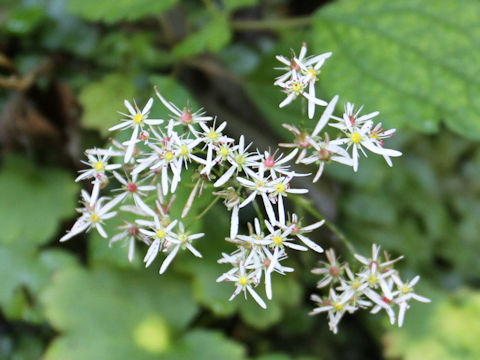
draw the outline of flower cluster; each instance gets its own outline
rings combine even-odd
[[[354,104],[347,102],[343,116],[338,118],[332,114],[340,96],[336,95],[330,102],[316,98],[315,93],[315,83],[318,79],[321,67],[332,54],[328,53],[315,56],[306,57],[307,48],[304,42],[298,57],[293,54],[290,60],[282,56],[276,58],[288,67],[277,68],[286,72],[277,78],[274,84],[279,86],[288,94],[286,99],[278,106],[283,107],[291,102],[300,95],[308,99],[308,115],[310,119],[314,117],[316,105],[326,106],[316,125],[311,131],[304,127],[298,128],[290,124],[282,125],[295,136],[295,142],[280,144],[280,146],[300,149],[296,162],[306,164],[318,164],[318,169],[313,181],[317,181],[323,172],[326,163],[333,161],[353,167],[356,172],[358,168],[358,161],[360,153],[367,157],[366,149],[376,154],[382,155],[385,159],[389,166],[393,166],[390,157],[397,157],[402,155],[400,151],[384,148],[384,139],[391,137],[396,129],[384,130],[381,123],[375,124],[372,119],[379,115],[378,111],[360,116],[363,106],[356,110]],[[330,140],[327,132],[322,136],[321,132],[327,124],[340,130],[340,137]],[[308,93],[306,89],[308,85]]]
[[[296,137],[293,142],[279,145],[293,149],[286,153],[253,149],[243,135],[237,140],[227,136],[227,123],[218,121],[200,109],[193,111],[190,106],[180,107],[169,101],[155,89],[156,96],[169,114],[167,118],[159,119],[150,117],[154,99],[150,98],[142,109],[125,99],[126,111],[118,123],[109,130],[122,134],[115,134],[108,148],[86,150],[87,170],[82,170],[75,181],[88,180],[91,184],[91,192],[82,191],[78,218],[71,229],[59,241],[65,241],[79,234],[93,229],[112,244],[121,242],[128,246],[128,259],[132,261],[139,243],[146,246],[144,261],[147,267],[162,258],[159,272],[164,273],[177,255],[183,250],[199,258],[203,257],[196,247],[197,241],[206,234],[193,231],[192,225],[209,211],[218,199],[222,199],[226,209],[230,214],[230,231],[225,236],[227,241],[236,245],[236,250],[229,254],[223,253],[218,263],[231,265],[217,280],[230,282],[234,285],[232,299],[240,293],[249,294],[263,308],[268,307],[256,288],[263,282],[267,299],[272,299],[271,277],[273,273],[284,275],[295,270],[284,263],[290,250],[323,252],[323,248],[311,238],[311,233],[325,223],[320,218],[310,225],[304,225],[304,219],[287,210],[287,198],[307,193],[308,189],[296,187],[295,178],[310,175],[297,172],[292,166],[294,162],[308,165],[317,163],[318,167],[314,182],[321,176],[325,164],[332,160],[352,167],[357,170],[359,153],[365,154],[365,149],[382,156],[392,165],[390,157],[399,156],[400,152],[383,148],[383,140],[392,135],[395,130],[383,130],[380,123],[375,125],[372,120],[379,112],[361,116],[351,103],[347,103],[343,117],[333,115],[339,96],[327,102],[316,97],[315,85],[322,65],[331,53],[306,57],[307,49],[304,43],[298,57],[294,53],[290,60],[281,56],[276,57],[287,67],[279,68],[287,71],[276,79],[275,84],[282,87],[287,96],[280,106],[285,106],[300,95],[308,101],[308,117],[313,119],[317,105],[326,107],[314,126],[283,124]],[[391,290],[391,281],[398,282],[393,272],[384,271],[388,265],[382,264],[373,268],[378,277],[376,284],[364,286],[365,280],[353,293],[346,288],[355,278],[348,268],[338,265],[338,272],[345,271],[348,277],[328,275],[321,283],[337,285],[336,281],[342,279],[340,286],[331,288],[331,295],[343,309],[333,308],[331,323],[335,328],[340,310],[352,311],[357,306],[367,306],[367,301],[361,298],[358,291],[383,309],[387,307],[375,297],[378,288],[390,299],[398,299],[397,293]],[[250,206],[257,216],[248,223],[248,232],[240,229],[241,209]],[[211,197],[211,203],[197,215],[188,216],[195,202],[200,196]],[[192,189],[185,203],[180,204],[181,216],[172,216],[172,207],[178,208],[177,190]],[[339,130],[341,135],[334,140],[320,133],[328,125]],[[112,235],[107,224],[113,217],[124,221]],[[337,295],[335,291],[343,291],[343,295]],[[404,313],[406,305],[400,305]],[[316,312],[324,311],[325,305]]]
[[[351,270],[348,263],[340,263],[332,249],[325,251],[329,263],[323,263],[321,267],[311,270],[315,274],[321,275],[322,279],[318,282],[317,287],[322,288],[329,286],[328,296],[322,297],[314,294],[310,298],[319,305],[309,314],[314,315],[325,312],[328,314],[330,330],[337,334],[337,326],[345,313],[353,313],[360,309],[370,309],[371,314],[384,310],[388,315],[392,325],[397,321],[399,327],[403,325],[405,313],[409,308],[409,301],[413,299],[428,304],[429,299],[415,293],[414,287],[421,277],[416,276],[411,280],[406,282],[401,279],[398,272],[392,265],[404,257],[392,259],[385,253],[383,259],[380,254],[380,247],[373,243],[371,259],[357,254],[353,255],[362,265],[359,271],[355,273]],[[398,307],[398,316],[394,313]]]

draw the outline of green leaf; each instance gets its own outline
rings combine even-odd
[[[73,265],[75,262],[73,257],[66,253],[55,250],[50,250],[39,252],[32,247],[28,242],[23,242],[19,241],[11,244],[0,244],[0,282],[2,285],[2,290],[0,293],[0,304],[6,317],[12,319],[37,323],[43,322],[43,313],[37,302],[37,295],[44,287],[50,283],[53,273],[59,269]]]
[[[197,308],[193,301],[189,286],[184,279],[170,275],[162,278],[156,272],[146,271],[136,272],[97,268],[87,271],[77,267],[68,269],[57,274],[51,286],[44,291],[41,298],[44,305],[47,317],[54,327],[62,333],[50,346],[45,355],[45,360],[101,358],[106,360],[126,358],[137,359],[153,359],[172,350],[175,342],[174,332],[184,329],[196,314]]]
[[[68,9],[72,14],[77,15],[86,20],[93,21],[100,21],[108,23],[113,23],[122,20],[128,20],[130,21],[137,20],[145,16],[151,16],[158,15],[172,7],[179,0],[163,0],[159,1],[143,0],[104,0],[100,1],[90,0],[69,0],[68,5]]]
[[[203,330],[198,330],[194,330],[187,333],[179,347],[180,348],[173,353],[176,355],[167,356],[167,360],[180,360],[184,359],[201,360],[222,360],[226,359],[237,360],[245,359],[245,349],[239,344],[225,337],[222,333],[218,332]]]
[[[413,0],[400,1],[380,0],[351,0],[335,2],[318,10],[314,18],[314,48],[317,53],[333,50],[333,56],[326,63],[320,76],[320,84],[330,95],[341,94],[342,98],[360,105],[364,103],[371,112],[376,109],[381,112],[381,120],[392,126],[409,127],[427,132],[436,132],[442,119],[452,131],[476,140],[480,140],[480,85],[477,74],[477,64],[480,57],[478,42],[479,29],[476,25],[480,14],[480,8],[476,2],[466,0],[456,1],[427,0],[420,2]]]
[[[259,2],[259,0],[223,0],[223,4],[226,11],[232,12],[238,9],[246,7],[251,7],[257,5]]]
[[[27,35],[36,29],[45,19],[45,11],[41,7],[33,6],[35,7],[19,6],[19,7],[10,12],[7,16],[4,24],[1,24],[0,29],[8,32],[15,35],[19,36],[23,36]]]
[[[60,169],[45,167],[41,168],[35,166],[27,160],[18,156],[10,156],[5,159],[0,176],[0,217],[2,221],[2,235],[0,239],[0,243],[9,243],[21,240],[27,240],[32,243],[40,244],[51,240],[58,230],[59,222],[73,213],[77,199],[78,186],[70,174]]]
[[[232,35],[231,32],[226,15],[216,15],[209,23],[205,25],[199,30],[189,35],[179,44],[172,50],[177,57],[188,57],[205,51],[218,52],[229,43]]]
[[[462,290],[450,297],[438,294],[428,306],[416,302],[406,314],[406,319],[403,329],[391,329],[385,337],[385,355],[389,358],[401,358],[406,360],[453,359],[478,359],[480,355],[480,347],[477,334],[480,330],[480,323],[471,320],[480,317],[480,293],[469,290]]]
[[[104,137],[111,133],[107,129],[118,123],[118,119],[122,116],[117,111],[125,112],[126,110],[123,104],[124,98],[131,102],[135,92],[135,88],[131,78],[125,75],[119,74],[110,74],[105,76],[101,81],[94,82],[83,88],[79,96],[79,100],[84,109],[83,116],[83,124],[86,128],[99,130]]]

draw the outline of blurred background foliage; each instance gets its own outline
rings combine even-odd
[[[2,0],[0,11],[0,143],[2,148],[0,178],[0,359],[255,359],[260,360],[357,359],[480,359],[480,261],[480,200],[480,76],[480,3],[468,0],[357,0],[329,1],[257,0]],[[383,316],[358,315],[344,319],[337,337],[329,333],[324,317],[309,318],[309,294],[315,291],[315,277],[308,272],[324,257],[306,253],[288,259],[297,271],[282,279],[274,278],[274,298],[266,312],[241,298],[228,302],[231,286],[215,283],[215,278],[226,269],[215,262],[222,251],[231,250],[223,240],[228,231],[228,215],[218,206],[195,226],[208,234],[199,245],[203,260],[180,256],[165,276],[143,268],[140,257],[129,265],[126,248],[118,244],[109,249],[107,240],[89,234],[61,245],[56,241],[73,222],[80,185],[73,182],[84,148],[104,145],[111,125],[115,123],[124,98],[142,102],[152,95],[153,84],[177,105],[198,104],[228,123],[233,137],[242,133],[261,150],[290,138],[280,124],[299,122],[300,104],[278,110],[283,95],[273,86],[275,55],[297,51],[305,40],[312,52],[334,51],[323,70],[319,83],[322,99],[339,94],[343,100],[365,105],[367,111],[379,110],[385,126],[398,128],[398,134],[389,144],[405,153],[390,169],[378,158],[363,159],[358,174],[332,164],[317,187],[310,187],[311,198],[318,208],[344,232],[359,252],[367,253],[375,241],[394,254],[407,257],[400,266],[405,275],[421,274],[420,293],[434,300],[431,305],[413,304],[402,329],[389,327]],[[333,246],[346,258],[350,257],[334,234],[325,229],[316,240],[324,247]],[[156,116],[167,116],[158,103],[153,111]]]

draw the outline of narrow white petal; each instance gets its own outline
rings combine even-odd
[[[165,259],[161,266],[159,273],[162,274],[164,273],[170,264],[180,248],[180,245],[176,245],[170,252],[166,258]]]
[[[259,305],[263,308],[266,309],[267,307],[265,303],[261,297],[256,293],[250,285],[247,285],[246,288],[248,291]]]

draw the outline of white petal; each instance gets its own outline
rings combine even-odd
[[[176,245],[170,252],[166,258],[165,259],[161,266],[159,273],[162,274],[165,272],[169,265],[170,264],[180,248],[180,245]]]

